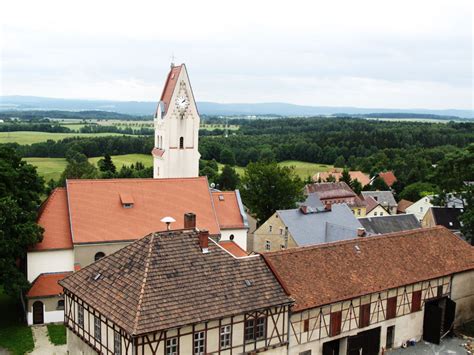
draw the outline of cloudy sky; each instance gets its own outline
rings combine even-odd
[[[197,101],[232,102],[286,102],[306,105],[399,108],[447,108],[470,109],[473,104],[473,0],[418,0],[274,1],[252,0],[226,1],[142,0],[116,1],[97,0],[65,1],[37,1],[7,0],[2,3],[0,16],[1,26],[0,39],[1,53],[0,90],[2,95],[29,95],[55,97],[125,100],[155,100],[159,98],[172,56],[177,63],[186,62]]]

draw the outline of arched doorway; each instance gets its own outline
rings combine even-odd
[[[44,307],[42,302],[41,301],[37,301],[33,303],[33,324],[43,324],[44,322]]]

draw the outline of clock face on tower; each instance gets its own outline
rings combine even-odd
[[[187,107],[189,103],[188,99],[184,96],[178,96],[176,100],[176,104],[178,108],[180,111],[184,111]]]

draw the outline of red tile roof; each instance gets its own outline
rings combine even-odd
[[[414,203],[408,200],[403,199],[399,201],[397,207],[397,212],[400,213],[406,213],[406,208],[407,208],[413,204]]]
[[[364,197],[361,195],[364,200],[366,203],[366,213],[368,213],[370,212],[374,209],[379,205],[380,205],[372,196],[368,196]]]
[[[42,297],[55,296],[61,294],[63,291],[62,287],[57,283],[72,272],[65,272],[63,273],[47,273],[41,274],[34,280],[30,289],[27,294],[28,298],[38,297]]]
[[[245,228],[245,227],[240,210],[237,197],[237,192],[233,191],[220,192],[214,191],[212,193],[213,201],[219,224],[221,229],[236,229]]]
[[[393,233],[313,246],[295,248],[274,252],[264,253],[263,256],[291,296],[296,300],[295,312],[405,285],[474,269],[474,248],[444,227],[434,227]]]
[[[30,248],[31,251],[36,251],[56,249],[72,249],[73,246],[71,236],[70,229],[68,208],[67,193],[64,188],[56,188],[49,197],[43,204],[40,209],[38,220],[38,224],[45,229],[42,242],[36,244],[34,247]]]
[[[179,75],[181,71],[182,65],[178,65],[180,66],[173,66],[170,71],[167,78],[161,97],[161,102],[162,100],[165,104],[165,113],[167,112],[170,105],[170,103]]]
[[[248,256],[247,252],[244,250],[234,242],[232,241],[220,241],[218,244],[230,253],[236,257],[243,257]]]
[[[305,188],[308,193],[317,193],[319,198],[322,200],[336,198],[353,197],[357,196],[350,187],[344,182],[325,182],[319,183],[307,184]]]
[[[322,182],[326,181],[329,176],[331,175],[336,179],[334,180],[339,181],[342,175],[341,169],[336,168],[332,170],[327,172],[322,172],[318,173],[313,176],[313,181],[317,182],[320,178]],[[368,185],[370,182],[370,177],[366,174],[361,171],[349,171],[350,176],[352,180],[353,180],[357,179],[362,185],[363,186]]]
[[[71,219],[73,243],[88,243],[127,240],[135,240],[152,232],[166,229],[166,225],[159,220],[170,215],[177,221],[171,225],[173,229],[184,228],[184,214],[191,211],[197,215],[197,228],[209,230],[210,234],[219,234],[220,230],[212,202],[206,176],[196,178],[138,179],[67,180],[67,189]],[[119,197],[124,194],[134,199],[133,208],[124,208]]]
[[[390,188],[397,180],[397,179],[394,174],[393,171],[388,171],[386,172],[381,172],[379,173],[379,177],[384,180],[384,181]]]

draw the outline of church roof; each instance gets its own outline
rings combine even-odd
[[[172,66],[169,73],[161,96],[161,101],[163,101],[165,105],[164,109],[166,114],[168,110],[177,81],[181,71],[181,68],[185,65],[183,64],[176,66]]]
[[[236,258],[208,238],[208,253],[203,253],[199,245],[201,236],[196,230],[177,230],[167,232],[153,233],[86,267],[62,280],[60,284],[131,335],[138,335],[244,313],[293,302],[288,297],[276,278],[259,255]]]

